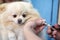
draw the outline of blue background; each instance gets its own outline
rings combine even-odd
[[[52,25],[56,24],[57,22],[58,17],[57,19],[58,15],[58,0],[31,0],[34,7],[39,11],[40,15],[42,18],[46,19],[46,22]],[[46,31],[47,29],[46,27],[43,31],[43,36],[45,39],[46,40],[53,40],[53,38],[51,38],[47,35]]]

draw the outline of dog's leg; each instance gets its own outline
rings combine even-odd
[[[23,31],[19,31],[18,38],[18,40],[24,40],[24,38]]]
[[[17,40],[16,37],[15,33],[11,31],[8,31],[8,39],[11,40]]]

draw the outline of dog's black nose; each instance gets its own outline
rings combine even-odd
[[[18,19],[18,24],[21,24],[22,23],[22,19]]]

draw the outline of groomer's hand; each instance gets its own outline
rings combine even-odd
[[[57,24],[56,24],[51,28],[52,27],[48,27],[47,34],[48,32],[48,35],[56,40],[60,40],[60,26]],[[53,28],[55,29],[52,29]]]
[[[46,26],[42,25],[46,22],[42,19],[35,19],[37,20],[32,20],[26,23],[24,27],[24,31],[25,39],[28,40],[43,40],[41,38],[36,35],[37,34],[41,31],[42,31],[42,29]]]
[[[27,23],[26,24],[24,27],[25,30],[30,30],[36,33],[37,35],[41,30],[42,32],[42,29],[46,26],[42,24],[46,23],[45,22],[44,19],[40,18],[42,19],[39,19],[33,20]]]

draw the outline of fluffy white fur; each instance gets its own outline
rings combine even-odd
[[[5,35],[2,36],[3,40],[7,39],[6,38],[6,37],[10,40],[24,40],[23,29],[22,29],[24,25],[28,22],[32,20],[34,20],[38,18],[39,18],[39,14],[37,10],[33,8],[32,4],[27,2],[10,2],[12,3],[8,3],[2,4],[0,6],[0,22],[1,28],[0,29],[6,30],[6,31],[4,31],[5,33],[1,32]],[[6,32],[7,31],[8,34],[8,38],[6,35]],[[7,29],[8,30],[9,30],[8,32]],[[19,21],[18,22],[18,20],[19,20]],[[21,20],[23,21],[20,21]],[[16,37],[15,38],[15,36],[16,36]]]

